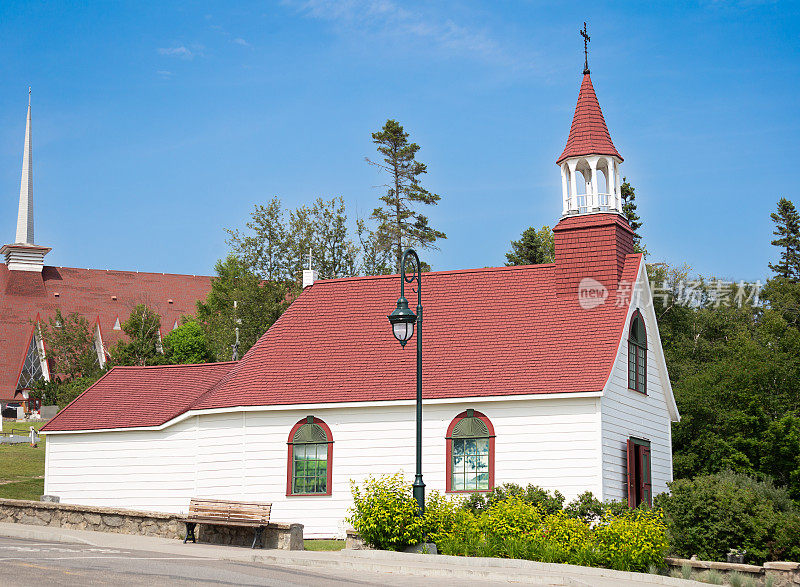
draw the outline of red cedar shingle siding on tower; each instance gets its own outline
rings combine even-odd
[[[592,214],[566,217],[553,228],[558,280],[558,293],[564,295],[571,295],[576,291],[581,279],[591,277],[610,289],[616,287],[622,276],[628,255],[634,253],[633,231],[628,224],[621,216],[614,214]]]
[[[558,295],[556,264],[427,273],[423,275],[423,352],[424,395],[426,399],[601,391],[609,377],[625,325],[628,303],[616,304],[616,288],[611,288],[606,303],[589,310],[580,307],[576,288],[574,295]],[[415,343],[402,348],[393,337],[387,318],[399,294],[399,278],[395,275],[319,281],[302,293],[274,325],[222,379],[191,404],[192,410],[247,406],[412,400],[415,393]],[[85,393],[81,410],[74,404],[66,409],[62,418],[47,425],[49,430],[99,429],[94,400],[130,392],[126,377],[132,377],[135,369],[126,369],[124,377],[103,379]],[[633,284],[640,267],[641,255],[627,255],[621,277]],[[130,419],[121,413],[115,427],[143,426],[142,418]],[[597,265],[584,271],[587,276],[605,268]],[[412,309],[417,305],[413,295],[407,291]],[[164,423],[160,416],[151,420],[149,425]]]
[[[558,159],[556,164],[561,164],[563,160],[572,157],[590,155],[611,155],[623,160],[613,144],[591,81],[589,74],[585,74],[582,83],[569,135],[565,149]]]
[[[231,370],[235,363],[227,362],[197,365],[178,365],[143,367],[115,367],[103,376],[93,387],[92,392],[86,392],[80,396],[66,409],[58,413],[47,425],[47,430],[80,430],[85,426],[86,416],[91,415],[92,429],[119,428],[120,422],[124,422],[124,427],[151,426],[160,425],[183,413],[206,391]]]
[[[137,303],[146,303],[160,313],[163,335],[170,331],[175,320],[184,314],[195,314],[197,300],[205,298],[210,290],[210,278],[201,276],[113,271],[45,266],[42,273],[22,271],[8,271],[6,264],[0,264],[0,400],[13,400],[20,371],[26,352],[32,326],[38,313],[44,322],[59,308],[64,315],[76,312],[84,316],[93,328],[98,320],[106,350],[123,337],[122,331],[112,329],[118,315],[123,323]]]

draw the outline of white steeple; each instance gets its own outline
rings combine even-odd
[[[44,256],[52,249],[34,244],[33,187],[31,128],[31,91],[29,87],[29,93],[25,139],[20,188],[20,192],[15,243],[4,245],[0,250],[0,254],[4,255],[9,270],[17,270],[42,272]]]
[[[26,129],[22,167],[17,225],[15,242],[21,244],[34,244],[33,188],[32,150],[31,137],[31,90],[29,86],[29,93]]]

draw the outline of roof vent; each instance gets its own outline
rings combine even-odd
[[[54,297],[58,298],[59,296],[60,298],[60,293],[58,292],[54,292]]]
[[[173,300],[171,299],[169,299],[167,300],[169,304],[173,304]]]
[[[117,296],[116,295],[112,295],[111,298],[112,301],[116,301],[117,300]]]

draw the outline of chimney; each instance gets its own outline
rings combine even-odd
[[[557,291],[559,295],[577,295],[581,279],[590,278],[599,282],[609,290],[616,290],[621,277],[627,255],[634,253],[633,231],[627,222],[621,215],[614,213],[597,213],[565,217],[553,228],[554,238]]]
[[[302,287],[304,289],[314,284],[318,279],[318,271],[310,269],[304,269],[303,272]]]

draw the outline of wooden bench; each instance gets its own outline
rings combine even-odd
[[[195,527],[198,523],[211,525],[226,526],[253,527],[255,531],[252,548],[255,548],[257,543],[263,548],[263,532],[269,523],[271,503],[249,502],[244,502],[210,499],[201,499],[191,498],[188,516],[182,520],[186,525],[187,532],[184,544],[191,538],[192,542],[196,543]]]

